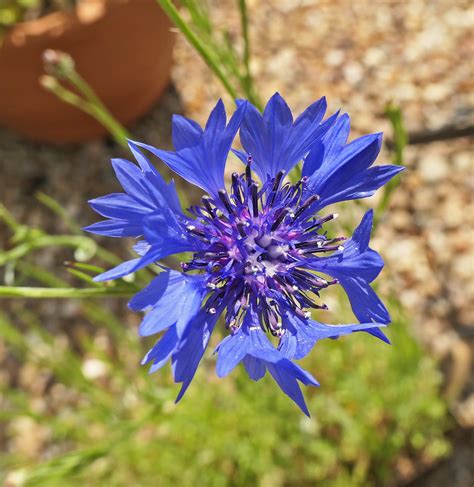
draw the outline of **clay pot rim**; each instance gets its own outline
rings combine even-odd
[[[47,36],[59,36],[66,30],[94,23],[102,19],[110,9],[119,4],[129,3],[132,0],[79,0],[77,5],[72,10],[52,12],[36,19],[29,20],[16,23],[5,35],[3,43],[10,43],[14,45],[22,45],[30,39]]]

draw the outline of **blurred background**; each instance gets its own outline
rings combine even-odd
[[[106,267],[129,255],[129,242],[88,237],[79,228],[97,220],[86,204],[87,199],[119,190],[109,162],[111,157],[128,157],[122,141],[126,135],[156,146],[171,149],[171,114],[180,113],[204,123],[219,96],[232,111],[232,96],[249,97],[257,104],[279,90],[297,115],[316,98],[326,95],[330,112],[340,109],[352,117],[352,137],[383,130],[386,139],[378,162],[405,164],[398,186],[357,205],[338,206],[342,228],[348,235],[368,206],[380,209],[372,246],[385,258],[386,266],[376,284],[393,317],[390,347],[363,333],[319,344],[303,364],[323,385],[305,392],[312,418],[305,418],[268,378],[255,385],[239,370],[224,380],[216,379],[211,348],[184,400],[175,407],[176,392],[168,367],[151,377],[139,363],[150,343],[136,336],[140,317],[127,311],[125,296],[87,299],[0,299],[0,482],[9,487],[28,485],[155,486],[361,486],[472,487],[474,482],[473,299],[473,90],[474,8],[468,0],[349,1],[273,0],[181,1],[175,9],[171,2],[147,0],[79,1],[0,0],[0,285],[51,288],[89,287],[97,265]],[[326,300],[330,310],[316,317],[332,324],[354,320],[343,294],[333,293]],[[179,180],[180,194],[190,203],[201,195]],[[123,286],[140,285],[149,278],[145,271]],[[158,161],[154,161],[168,178],[170,172]]]

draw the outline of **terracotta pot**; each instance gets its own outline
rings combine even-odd
[[[80,141],[106,134],[104,128],[89,116],[62,102],[39,85],[39,78],[43,74],[42,53],[48,48],[62,50],[72,55],[78,71],[89,83],[117,119],[124,124],[130,123],[145,113],[161,94],[169,83],[174,39],[169,20],[154,0],[82,0],[73,13],[57,12],[32,21],[18,24],[8,34],[0,47],[0,123],[35,140],[53,142],[71,142]]]

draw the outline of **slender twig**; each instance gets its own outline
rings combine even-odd
[[[438,141],[448,140],[455,138],[470,137],[474,136],[474,125],[463,126],[459,126],[451,124],[443,127],[437,130],[412,132],[408,134],[408,143],[411,145],[423,144]]]

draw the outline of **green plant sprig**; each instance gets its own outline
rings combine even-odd
[[[127,141],[130,137],[127,131],[115,118],[83,77],[76,70],[74,61],[70,55],[60,51],[50,50],[46,50],[43,55],[45,69],[48,74],[41,77],[40,82],[43,87],[52,93],[64,102],[75,107],[91,116],[107,129],[117,143],[123,147],[127,147]],[[69,83],[79,94],[72,91],[63,84],[64,82]]]

